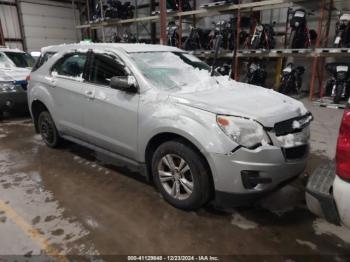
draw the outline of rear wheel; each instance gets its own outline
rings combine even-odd
[[[41,112],[38,119],[38,123],[39,133],[41,134],[42,138],[46,145],[52,148],[56,148],[57,147],[61,144],[62,140],[57,130],[54,122],[49,112],[48,111],[44,111],[42,112]]]
[[[170,141],[164,143],[158,147],[153,156],[152,165],[152,170],[153,176],[156,186],[167,202],[178,208],[186,210],[196,210],[205,204],[209,199],[211,191],[210,182],[210,176],[209,171],[203,159],[195,149],[181,141]]]
[[[295,30],[292,30],[292,31],[289,38],[288,48],[292,49],[293,47],[294,49],[294,42],[295,34]]]

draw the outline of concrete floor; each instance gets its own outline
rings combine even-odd
[[[136,174],[121,167],[113,167],[101,157],[88,150],[73,144],[59,150],[49,149],[35,133],[30,119],[7,118],[0,125],[0,255],[32,255],[44,253],[65,255],[160,254],[265,255],[279,255],[275,257],[264,257],[264,260],[274,260],[281,257],[285,261],[299,261],[297,255],[326,255],[326,257],[318,257],[313,261],[346,261],[343,255],[350,255],[350,231],[342,227],[333,226],[309,213],[304,204],[303,178],[295,182],[261,202],[259,207],[220,211],[210,207],[204,208],[196,212],[186,212],[173,208],[163,200],[153,187]],[[304,101],[316,118],[312,125],[312,152],[306,173],[311,173],[317,165],[334,157],[336,140],[342,111],[315,107],[308,102]],[[104,260],[116,260],[107,256]]]

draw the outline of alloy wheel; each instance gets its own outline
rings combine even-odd
[[[193,191],[194,187],[193,178],[190,167],[186,161],[181,157],[177,155],[173,154],[168,154],[162,157],[158,165],[158,174],[161,184],[166,192],[172,197],[179,200],[183,200],[188,199],[191,195]]]

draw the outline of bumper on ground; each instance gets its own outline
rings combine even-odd
[[[287,159],[281,148],[270,146],[264,146],[254,150],[250,150],[242,148],[233,153],[228,155],[218,154],[212,154],[211,158],[214,164],[214,182],[216,194],[216,202],[226,205],[230,204],[233,206],[248,204],[269,193],[275,189],[282,186],[289,181],[301,174],[305,169],[307,160],[308,146],[305,144],[305,151],[300,157],[292,160]]]
[[[306,189],[306,202],[309,210],[316,215],[324,218],[328,221],[335,224],[340,225],[340,219],[336,202],[332,194],[332,190],[334,181],[336,177],[335,172],[335,162],[331,162],[319,167],[318,167],[310,177]]]
[[[349,201],[350,197],[350,182],[344,180],[337,176],[336,175],[333,185],[333,193],[341,223],[350,228],[350,205]]]

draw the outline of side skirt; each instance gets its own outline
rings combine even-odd
[[[146,177],[147,181],[150,181],[150,175],[148,174],[146,164],[144,163],[139,162],[129,158],[110,151],[105,149],[89,143],[73,137],[65,135],[61,135],[63,138],[67,140],[85,147],[90,149],[96,152],[98,152],[112,158],[119,162],[121,162],[126,165],[126,166],[132,170],[134,170],[141,174],[142,176]]]

